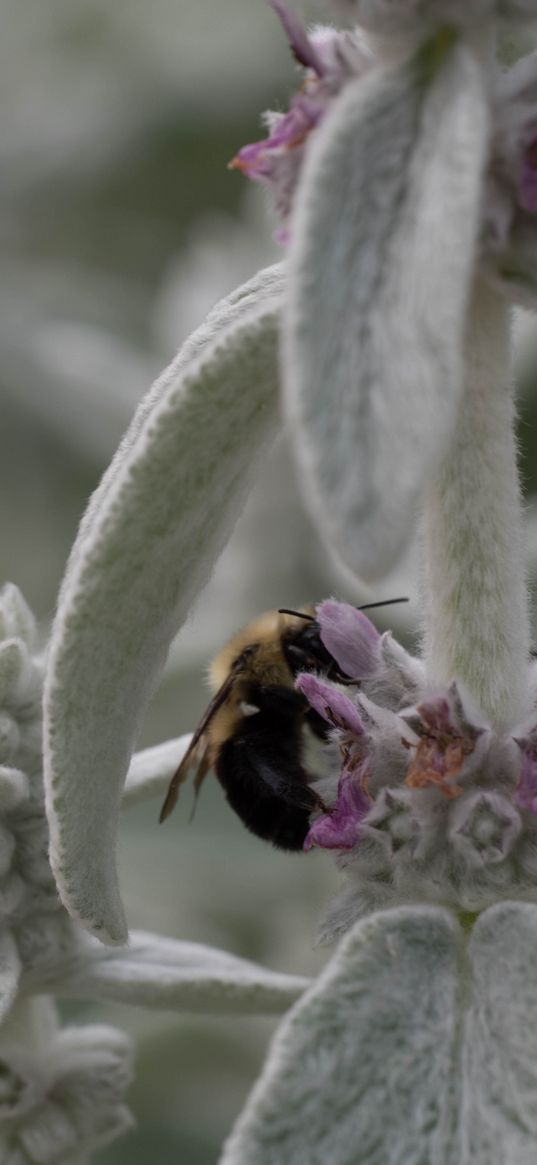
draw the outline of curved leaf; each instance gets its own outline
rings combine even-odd
[[[203,326],[147,398],[87,511],[71,558],[53,630],[45,689],[45,782],[51,838],[51,860],[61,895],[70,912],[104,941],[121,942],[126,939],[126,925],[118,887],[114,849],[120,794],[141,717],[154,687],[170,643],[228,537],[259,462],[259,455],[275,434],[277,406],[277,328],[282,286],[282,273],[277,269],[262,274],[213,314],[211,324]]]
[[[182,345],[173,361],[163,372],[140,403],[129,426],[124,435],[112,460],[91,497],[78,529],[77,536],[70,555],[60,593],[60,604],[64,593],[69,587],[71,575],[78,560],[85,551],[102,504],[118,476],[123,472],[127,458],[134,448],[150,418],[168,392],[180,383],[180,378],[189,371],[193,362],[209,351],[214,343],[219,343],[228,331],[259,306],[270,303],[273,297],[283,296],[284,286],[284,268],[280,263],[259,271],[250,281],[236,289],[216,305],[200,326]]]
[[[456,1032],[457,976],[457,926],[447,911],[431,907],[403,907],[374,915],[351,931],[321,976],[283,1022],[275,1038],[265,1069],[225,1148],[220,1165],[355,1165],[448,1164],[440,1149],[452,1129],[454,1097],[451,1082]]]
[[[481,69],[467,47],[441,33],[409,63],[395,67],[379,67],[346,87],[313,140],[297,195],[289,273],[289,307],[285,322],[286,404],[305,481],[305,497],[330,542],[353,571],[370,580],[390,568],[408,540],[422,490],[452,434],[462,387],[462,346],[468,293],[473,271],[488,123],[487,101]]]
[[[268,1014],[284,1012],[309,986],[310,981],[303,977],[277,973],[225,952],[201,944],[179,941],[140,931],[132,931],[128,947],[122,951],[86,941],[81,947],[78,965],[67,970],[53,985],[55,991],[63,997],[83,999],[103,999],[161,1009],[182,1010],[192,1012],[227,1014],[243,1013]]]

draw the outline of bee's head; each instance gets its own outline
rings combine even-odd
[[[299,616],[297,612],[297,617],[282,635],[282,651],[293,677],[304,671],[322,672],[337,681],[340,677],[345,680],[349,678],[341,671],[333,657],[321,641],[319,625],[313,617],[307,615]]]

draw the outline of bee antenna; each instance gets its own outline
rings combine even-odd
[[[378,608],[395,604],[409,602],[409,597],[400,597],[398,598],[371,603],[358,607],[357,609],[362,611],[370,609]]]
[[[315,617],[306,613],[293,610],[285,608],[279,608],[278,613],[286,614],[300,618],[306,620],[315,622]]]

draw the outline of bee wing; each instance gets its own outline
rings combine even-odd
[[[188,749],[171,779],[166,797],[162,807],[159,819],[161,823],[170,815],[176,804],[181,784],[185,782],[192,766],[196,763],[195,791],[197,796],[203,780],[210,766],[209,743],[206,734],[212,719],[225,702],[233,687],[238,668],[234,667],[209,704],[194,733]]]
[[[204,780],[211,766],[212,760],[209,749],[207,747],[200,759],[199,764],[194,779],[194,800],[190,817],[190,823],[193,820],[201,787]]]

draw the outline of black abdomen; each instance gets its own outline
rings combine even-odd
[[[240,720],[234,733],[220,748],[215,763],[215,770],[230,804],[249,830],[258,836],[285,850],[301,850],[309,827],[310,814],[319,804],[319,800],[308,784],[311,777],[302,765],[304,715],[308,705],[300,694],[283,686],[253,687],[247,699],[260,710]]]

